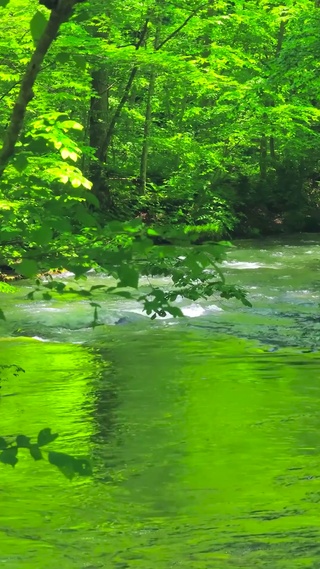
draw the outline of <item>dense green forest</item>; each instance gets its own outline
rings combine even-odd
[[[78,264],[100,262],[98,240],[114,241],[116,247],[129,236],[118,222],[130,222],[129,235],[141,235],[141,227],[157,227],[149,235],[153,242],[170,240],[177,232],[199,242],[236,235],[254,236],[263,233],[317,229],[319,225],[318,180],[319,176],[319,10],[316,2],[223,1],[199,3],[149,1],[144,3],[113,1],[105,5],[95,1],[82,3],[48,0],[41,3],[1,0],[1,20],[0,131],[3,144],[0,160],[1,186],[1,265],[8,265],[28,249],[30,261],[42,259],[43,268],[66,265],[65,257],[82,258]],[[98,253],[84,252],[89,242]],[[159,228],[170,236],[156,238]],[[26,272],[33,272],[30,262]]]
[[[179,295],[192,299],[210,296],[215,289],[227,298],[234,296],[247,303],[243,290],[226,284],[218,265],[228,244],[220,240],[235,235],[256,236],[265,233],[319,229],[319,103],[318,90],[319,10],[317,2],[211,2],[199,4],[153,1],[143,3],[114,1],[107,4],[69,0],[45,0],[26,3],[19,0],[0,0],[1,22],[0,128],[2,143],[0,154],[1,197],[0,262],[2,270],[29,277],[51,270],[70,269],[78,278],[92,268],[99,268],[117,279],[117,285],[108,291],[128,295],[122,288],[137,288],[140,276],[171,275],[176,290],[167,292],[154,287],[141,297],[147,313],[155,317],[169,312],[176,317],[180,311],[170,303]],[[64,288],[60,283],[49,282],[46,287],[61,293]],[[192,243],[201,244],[200,249],[189,249]]]
[[[319,71],[319,11],[317,2],[220,1],[197,4],[155,1],[143,3],[114,1],[109,3],[46,0],[41,3],[1,0],[1,23],[0,128],[2,143],[0,154],[1,196],[1,267],[26,277],[66,267],[78,276],[97,266],[118,279],[118,287],[137,287],[141,275],[171,275],[179,293],[190,298],[210,295],[215,288],[225,296],[245,297],[241,290],[227,285],[216,263],[222,259],[225,245],[221,240],[235,235],[256,236],[265,233],[319,229]],[[169,308],[176,295],[155,289],[142,299],[149,314],[155,316],[168,310],[178,316],[177,308]],[[205,245],[195,252],[181,249],[193,243]],[[214,267],[214,276],[208,274],[207,267]]]
[[[167,224],[223,236],[233,233],[251,235],[284,229],[293,231],[318,227],[319,127],[319,11],[316,2],[223,1],[199,3],[149,1],[144,3],[112,1],[105,5],[94,1],[79,4],[49,32],[48,45],[38,44],[50,15],[57,13],[54,1],[27,2],[1,0],[1,138],[6,140],[10,115],[21,87],[27,108],[23,127],[17,138],[15,158],[8,163],[8,152],[2,152],[2,211],[7,207],[14,211],[15,223],[4,213],[8,233],[18,232],[23,222],[31,233],[37,228],[37,221],[42,220],[40,239],[51,240],[51,232],[70,232],[70,219],[77,219],[89,229],[107,221],[140,218],[148,223]],[[36,64],[34,88],[22,80],[36,44],[40,60]]]

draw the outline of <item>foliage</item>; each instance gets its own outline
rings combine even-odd
[[[225,246],[213,246],[210,253],[211,264],[200,265],[189,246],[195,241],[212,240],[231,229],[235,218],[224,197],[213,198],[206,181],[192,213],[180,214],[182,200],[189,204],[195,199],[191,186],[182,190],[174,183],[175,200],[179,208],[174,218],[175,206],[165,204],[173,182],[168,179],[158,211],[151,220],[145,220],[142,209],[147,203],[147,184],[141,175],[136,189],[125,195],[118,193],[124,204],[130,199],[137,201],[135,206],[127,208],[125,218],[123,206],[117,208],[108,186],[111,153],[126,113],[130,121],[145,121],[141,159],[148,171],[147,156],[150,140],[150,107],[144,120],[142,110],[136,112],[130,102],[134,90],[156,84],[155,69],[159,70],[160,85],[174,61],[187,74],[191,66],[178,54],[167,52],[167,45],[174,44],[194,18],[202,18],[200,8],[176,10],[167,14],[157,2],[145,7],[144,13],[137,12],[135,25],[140,26],[138,38],[130,37],[132,6],[129,13],[120,14],[118,5],[105,17],[96,3],[89,9],[81,7],[72,12],[75,2],[69,0],[52,10],[48,20],[46,10],[39,7],[30,19],[30,30],[24,40],[30,56],[22,60],[19,48],[13,41],[13,56],[4,67],[4,81],[12,81],[12,58],[16,61],[22,81],[16,80],[3,96],[12,101],[8,127],[3,133],[4,142],[0,155],[0,170],[3,198],[0,238],[2,249],[0,264],[11,266],[18,274],[28,278],[52,269],[68,268],[79,278],[90,268],[100,268],[117,280],[117,288],[138,288],[140,275],[168,274],[176,286],[175,263],[186,276],[183,284],[185,294],[195,296],[199,281],[199,296],[211,294],[215,290],[225,295],[226,287],[222,274],[216,263]],[[154,300],[160,296],[151,288],[148,294],[140,297],[148,314],[153,306],[152,317],[165,312],[178,313],[170,304],[177,292],[162,293],[163,306]],[[110,64],[116,67],[116,84],[120,81],[118,93],[107,93],[108,102],[99,89]],[[174,135],[174,146],[189,145],[189,171],[197,159],[186,136]],[[13,20],[7,18],[8,35],[15,33],[15,26],[21,25],[18,9]],[[118,166],[124,174],[135,166],[128,154],[124,162],[121,157]],[[228,286],[228,294],[244,299],[244,293],[237,288]],[[156,246],[161,242],[168,244],[168,263],[163,257],[163,251]],[[121,93],[121,73],[128,74],[128,84]],[[177,230],[169,232],[161,211],[169,218],[169,225],[177,225]],[[157,229],[152,231],[148,226],[150,221],[157,222]],[[6,42],[0,48],[5,56],[8,51]],[[181,258],[188,258],[188,266],[181,263]],[[126,46],[118,49],[118,42],[125,42]],[[19,0],[12,0],[14,5],[20,6]],[[153,91],[148,100],[153,105]],[[109,221],[115,218],[124,222]],[[205,273],[210,267],[210,277]],[[132,143],[129,136],[128,149]]]
[[[164,6],[156,0],[151,0],[142,7],[133,0],[125,6],[118,0],[103,8],[96,2],[77,6],[72,16],[62,26],[38,74],[14,157],[2,177],[0,205],[3,221],[1,235],[3,264],[24,258],[27,252],[42,259],[40,270],[69,264],[69,256],[76,257],[83,243],[89,243],[93,228],[98,232],[112,219],[127,221],[139,215],[147,224],[172,225],[178,228],[193,227],[199,241],[220,238],[231,233],[284,227],[301,229],[318,222],[317,179],[319,137],[317,34],[319,12],[311,1],[282,4],[246,2],[219,2],[212,8],[186,4]],[[0,41],[2,106],[0,123],[3,136],[8,120],[8,110],[13,109],[21,78],[50,14],[46,8],[31,1],[26,11],[19,0],[13,0],[2,9],[2,26],[6,33]],[[141,168],[142,154],[147,165],[146,180]],[[71,248],[66,256],[66,241],[71,241]]]

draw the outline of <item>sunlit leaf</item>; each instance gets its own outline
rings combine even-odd
[[[11,294],[15,292],[15,288],[7,283],[5,282],[0,281],[0,293],[11,293]],[[0,317],[1,319],[1,315]]]
[[[79,123],[75,121],[71,120],[67,120],[60,123],[62,127],[68,130],[68,129],[83,130],[84,126]]]
[[[76,188],[80,187],[82,183],[80,179],[75,177],[71,179],[70,178],[71,185],[75,188]]]
[[[69,156],[69,150],[66,148],[62,148],[60,151],[61,155],[64,160],[68,158]]]

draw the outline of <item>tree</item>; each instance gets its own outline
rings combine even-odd
[[[80,134],[84,130],[79,122],[69,118],[65,111],[53,110],[47,111],[47,93],[40,92],[41,79],[48,81],[52,66],[68,64],[68,71],[74,70],[74,64],[79,65],[85,75],[80,87],[85,92],[88,84],[88,75],[79,54],[61,48],[76,45],[75,37],[87,38],[89,55],[94,59],[98,55],[96,39],[100,41],[100,49],[104,48],[104,34],[93,34],[92,44],[87,22],[82,29],[81,10],[73,15],[74,2],[68,2],[52,10],[48,22],[40,9],[31,19],[30,30],[36,46],[21,81],[0,154],[2,168],[5,208],[2,240],[4,244],[4,262],[14,264],[18,273],[30,277],[39,271],[67,267],[80,277],[91,267],[100,267],[119,280],[117,287],[109,287],[108,292],[118,294],[123,287],[137,288],[140,274],[171,274],[175,287],[174,291],[159,291],[153,288],[141,298],[148,313],[154,316],[170,312],[176,316],[181,312],[170,303],[180,294],[191,297],[211,295],[215,289],[225,296],[237,296],[246,302],[244,294],[240,289],[227,285],[216,262],[220,260],[226,246],[217,244],[198,253],[187,248],[186,263],[181,260],[181,246],[191,244],[183,231],[178,233],[146,227],[140,219],[122,224],[116,223],[104,225],[105,211],[92,214],[92,207],[99,211],[99,203],[95,195],[89,192],[92,184],[71,162],[76,162],[83,151],[92,165],[104,162],[115,125],[127,100],[138,65],[132,66],[124,91],[115,107],[108,126],[99,142],[99,154],[87,148],[88,133]],[[156,51],[172,40],[189,22],[195,11],[159,41]],[[29,103],[33,103],[33,87],[38,75],[40,76],[39,100],[29,108],[38,118],[29,118],[26,114]],[[167,259],[153,241],[153,236],[167,239],[172,249]],[[134,51],[138,51],[147,37],[149,18],[145,17]],[[47,68],[42,68],[47,75],[39,75],[41,63],[56,38],[57,42]],[[45,296],[55,291],[67,293],[59,284],[51,282],[45,286]],[[90,125],[89,141],[93,139],[90,101],[85,119]],[[66,41],[59,35],[62,24],[70,35]],[[61,98],[56,95],[57,109],[65,102],[65,92]],[[68,133],[73,130],[80,133],[74,141]],[[75,92],[80,86],[77,81],[72,87]],[[206,272],[208,266],[212,266],[213,274]],[[96,126],[100,119],[93,119]]]

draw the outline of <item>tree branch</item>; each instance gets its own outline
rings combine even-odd
[[[46,27],[38,43],[29,63],[22,79],[20,89],[12,113],[8,127],[5,133],[3,144],[0,154],[0,178],[1,178],[10,160],[14,154],[16,145],[23,126],[24,119],[27,107],[33,97],[33,87],[40,69],[42,63],[51,45],[57,37],[61,24],[68,20],[72,13],[73,8],[78,0],[60,0],[56,9],[52,10]]]
[[[170,34],[157,46],[156,50],[160,50],[163,46],[177,35],[189,22],[197,13],[201,8],[205,6],[204,4],[201,4],[192,12],[189,15],[181,25],[177,28]]]
[[[104,139],[99,150],[98,157],[101,161],[105,161],[105,156],[111,141],[116,124],[121,114],[123,108],[129,97],[130,91],[134,80],[138,70],[138,65],[135,65],[131,70],[130,74],[121,99],[118,105],[112,118],[108,129]],[[145,22],[141,31],[139,40],[135,46],[137,51],[143,44],[145,40],[148,31],[149,17],[145,21]]]

